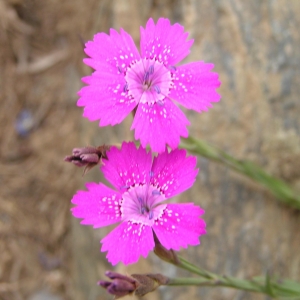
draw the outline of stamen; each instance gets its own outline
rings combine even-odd
[[[150,178],[154,176],[154,172],[152,171],[150,171],[149,174]]]
[[[164,102],[162,100],[158,100],[157,103],[159,106],[164,106]]]
[[[128,84],[127,81],[124,87],[123,86],[123,91],[126,92],[128,91]]]
[[[148,72],[150,73],[148,74],[153,74],[154,72],[154,65],[151,65],[149,68]]]
[[[154,211],[150,211],[149,214],[149,220],[150,220],[154,217],[153,212]]]
[[[149,75],[149,71],[147,71],[144,75],[144,82],[148,82],[150,74]]]
[[[153,197],[155,195],[161,195],[160,191],[156,190],[153,190],[152,193]]]
[[[157,217],[161,216],[162,210],[158,206],[159,203],[165,200],[165,197],[163,191],[161,191],[159,186],[154,185],[150,183],[145,184],[139,184],[132,186],[130,186],[129,191],[124,192],[120,203],[122,214],[126,218],[132,216],[136,222],[140,222],[146,225],[153,225],[157,215]]]
[[[178,69],[174,66],[171,66],[170,64],[169,69],[172,71],[176,71]]]
[[[161,92],[160,87],[156,85],[153,86],[154,89],[157,93],[158,94],[162,93]]]
[[[119,72],[122,73],[123,73],[123,71],[121,67],[119,66],[117,67]]]
[[[126,189],[126,190],[130,187],[128,186],[123,186],[119,189]]]

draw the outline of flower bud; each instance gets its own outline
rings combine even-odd
[[[138,282],[137,287],[134,294],[139,297],[141,297],[152,291],[156,290],[160,285],[165,284],[168,282],[168,278],[160,274],[132,274],[131,276]]]
[[[120,298],[127,295],[134,293],[135,296],[141,297],[145,295],[150,292],[154,291],[159,286],[168,282],[168,278],[160,274],[134,274],[130,276],[126,276],[112,271],[108,271],[104,274],[113,281],[99,281],[98,284],[107,290],[107,292],[111,294],[116,296],[116,298]]]
[[[107,159],[106,153],[110,148],[110,146],[103,145],[103,146],[94,147],[88,146],[90,147],[75,148],[73,149],[72,154],[71,156],[66,156],[64,160],[67,162],[70,162],[79,167],[81,167],[85,166],[84,170],[83,175],[93,167],[98,164],[103,164],[102,159],[102,158],[106,158]]]
[[[116,298],[119,298],[132,293],[136,290],[137,286],[136,285],[136,280],[128,276],[125,276],[112,271],[108,271],[104,274],[112,280],[113,281],[99,281],[98,284],[99,285],[106,289],[108,293],[109,293],[116,296]]]

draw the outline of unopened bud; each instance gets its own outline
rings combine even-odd
[[[116,298],[119,298],[129,294],[131,294],[135,291],[137,287],[136,284],[136,280],[128,276],[125,276],[112,271],[108,271],[104,274],[112,280],[113,281],[99,281],[98,284],[99,285],[106,289],[108,293],[109,293],[116,296]]]
[[[164,285],[168,282],[168,278],[160,274],[132,274],[131,276],[136,279],[137,283],[137,287],[134,294],[139,297],[141,297],[152,291],[156,290],[160,285]]]
[[[107,159],[106,153],[110,148],[110,146],[103,145],[103,146],[94,147],[88,146],[90,147],[75,148],[73,149],[72,154],[71,156],[66,156],[64,160],[67,162],[70,162],[79,167],[85,167],[83,174],[83,175],[93,167],[98,164],[103,164],[102,160],[103,158]]]
[[[160,274],[134,274],[130,276],[126,276],[112,271],[108,271],[104,274],[113,281],[99,281],[98,284],[107,290],[107,292],[111,294],[116,296],[116,298],[120,298],[127,295],[132,294],[137,295],[135,296],[141,297],[145,295],[150,292],[154,291],[159,286],[168,282],[168,278]]]

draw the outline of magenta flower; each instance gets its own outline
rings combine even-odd
[[[106,179],[114,186],[115,190],[108,187],[103,184],[90,183],[86,185],[88,191],[80,191],[72,198],[72,203],[78,205],[72,209],[73,216],[83,219],[80,224],[92,225],[96,228],[105,226],[120,222],[122,223],[101,240],[103,252],[108,251],[107,258],[114,265],[120,262],[128,264],[137,262],[140,255],[146,257],[154,247],[154,232],[162,245],[167,249],[178,250],[182,247],[199,244],[199,236],[205,233],[205,222],[198,217],[205,211],[192,203],[174,204],[165,204],[166,200],[184,191],[192,186],[198,171],[195,157],[186,157],[186,151],[177,149],[170,152],[166,151],[160,154],[152,160],[151,152],[147,153],[145,149],[141,147],[137,149],[134,143],[124,143],[120,151],[114,146],[107,153],[107,160],[103,159],[104,164],[101,168]]]
[[[140,55],[130,35],[121,29],[119,34],[114,29],[110,29],[110,35],[99,33],[94,36],[94,40],[86,43],[85,53],[91,58],[83,59],[85,63],[96,70],[93,74],[82,79],[88,86],[83,87],[79,93],[80,97],[77,104],[85,107],[83,115],[92,121],[100,119],[100,126],[114,125],[120,123],[132,111],[137,108],[131,129],[135,129],[135,139],[140,139],[143,148],[149,143],[153,151],[163,152],[167,143],[173,150],[179,145],[180,136],[187,137],[188,133],[186,126],[190,124],[185,115],[173,101],[177,102],[187,108],[199,112],[206,111],[212,106],[211,102],[218,102],[220,97],[215,91],[219,86],[218,74],[209,71],[213,68],[213,64],[200,61],[175,67],[179,62],[189,54],[193,40],[186,41],[188,34],[184,32],[184,27],[178,24],[171,25],[169,20],[160,18],[156,25],[151,18],[147,23],[145,29],[141,27]]]

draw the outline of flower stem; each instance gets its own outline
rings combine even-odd
[[[236,282],[237,278],[231,278],[231,282],[224,275],[224,279],[214,280],[210,280],[203,278],[169,278],[167,285],[172,286],[200,286],[221,287],[229,287],[248,291],[264,293],[264,289],[258,285],[250,281],[244,280],[238,280],[238,282]]]
[[[215,274],[198,267],[197,267],[184,259],[181,257],[177,255],[177,261],[175,264],[176,266],[191,272],[192,273],[199,275],[207,279],[211,280],[218,280],[219,278],[219,276]]]
[[[288,184],[283,181],[272,176],[263,170],[263,169],[251,162],[247,161],[238,160],[231,156],[227,153],[210,145],[204,141],[199,139],[196,139],[191,136],[183,140],[182,138],[181,147],[195,154],[224,164],[232,169],[245,175],[262,185],[270,191],[281,202],[294,208],[300,209],[300,198],[297,194]]]
[[[300,284],[296,282],[289,280],[279,280],[272,278],[268,274],[264,277],[255,277],[249,280],[239,279],[234,277],[216,274],[195,266],[182,258],[178,256],[177,263],[172,263],[181,268],[189,271],[200,276],[200,278],[169,278],[165,285],[172,286],[199,286],[222,287],[226,287],[233,288],[246,291],[262,293],[276,298],[281,297],[288,299],[300,299]]]

